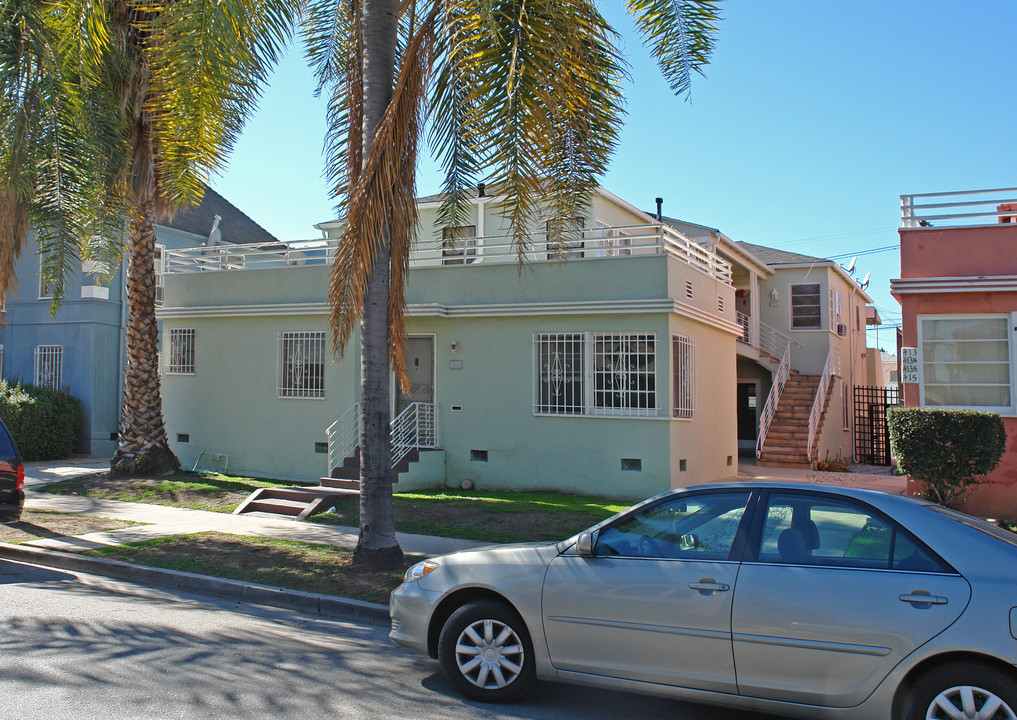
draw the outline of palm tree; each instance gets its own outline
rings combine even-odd
[[[624,66],[617,35],[589,0],[311,0],[304,29],[320,92],[328,93],[330,126],[326,140],[327,171],[344,223],[329,288],[331,334],[335,353],[344,354],[359,320],[361,363],[361,472],[360,535],[353,562],[370,567],[396,568],[402,561],[392,518],[389,434],[389,368],[405,386],[405,286],[411,240],[416,221],[414,178],[420,141],[426,121],[446,176],[440,219],[447,229],[465,223],[467,191],[482,176],[505,196],[503,209],[521,262],[527,252],[530,231],[543,207],[552,211],[548,227],[552,247],[564,254],[573,218],[605,169],[617,141],[622,115]],[[628,0],[627,7],[674,93],[688,93],[692,76],[708,63],[719,15],[718,0]]]
[[[296,3],[289,0],[106,0],[96,3],[89,0],[2,0],[0,19],[8,32],[0,42],[1,136],[6,143],[0,163],[0,299],[9,293],[14,261],[26,242],[28,224],[34,225],[47,259],[46,276],[52,282],[57,305],[63,294],[63,279],[81,257],[102,259],[111,273],[122,248],[124,227],[129,224],[127,294],[128,300],[127,359],[119,446],[112,463],[112,471],[127,474],[177,468],[180,463],[169,448],[162,417],[155,314],[155,223],[183,205],[200,200],[207,177],[223,165],[258,97],[267,73],[290,34]]]

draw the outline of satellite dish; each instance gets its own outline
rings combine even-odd
[[[861,284],[861,287],[864,291],[868,286],[870,281],[871,271],[869,271],[865,276]]]
[[[857,256],[856,256],[851,259],[847,268],[847,273],[850,274],[854,271],[857,258]]]

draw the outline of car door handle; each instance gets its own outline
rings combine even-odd
[[[917,606],[921,605],[926,606],[948,604],[948,598],[940,596],[936,596],[932,595],[926,591],[914,591],[908,594],[903,594],[899,596],[900,601],[911,603]]]
[[[690,583],[688,588],[703,592],[709,592],[728,591],[731,587],[727,584],[717,582],[711,578],[705,578],[697,582]]]

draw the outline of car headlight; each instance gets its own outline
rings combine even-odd
[[[408,568],[404,576],[404,582],[408,583],[419,580],[440,566],[437,563],[429,560],[425,560],[417,563]]]

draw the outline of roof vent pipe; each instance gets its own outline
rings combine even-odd
[[[215,214],[213,220],[213,224],[208,239],[208,246],[216,246],[221,244],[221,232],[219,227],[221,220],[221,215]]]
[[[478,197],[485,197],[485,191],[486,187],[485,183],[481,182],[477,184]]]
[[[662,219],[662,208],[663,198],[658,197],[655,198],[656,206],[656,219],[661,222]]]

